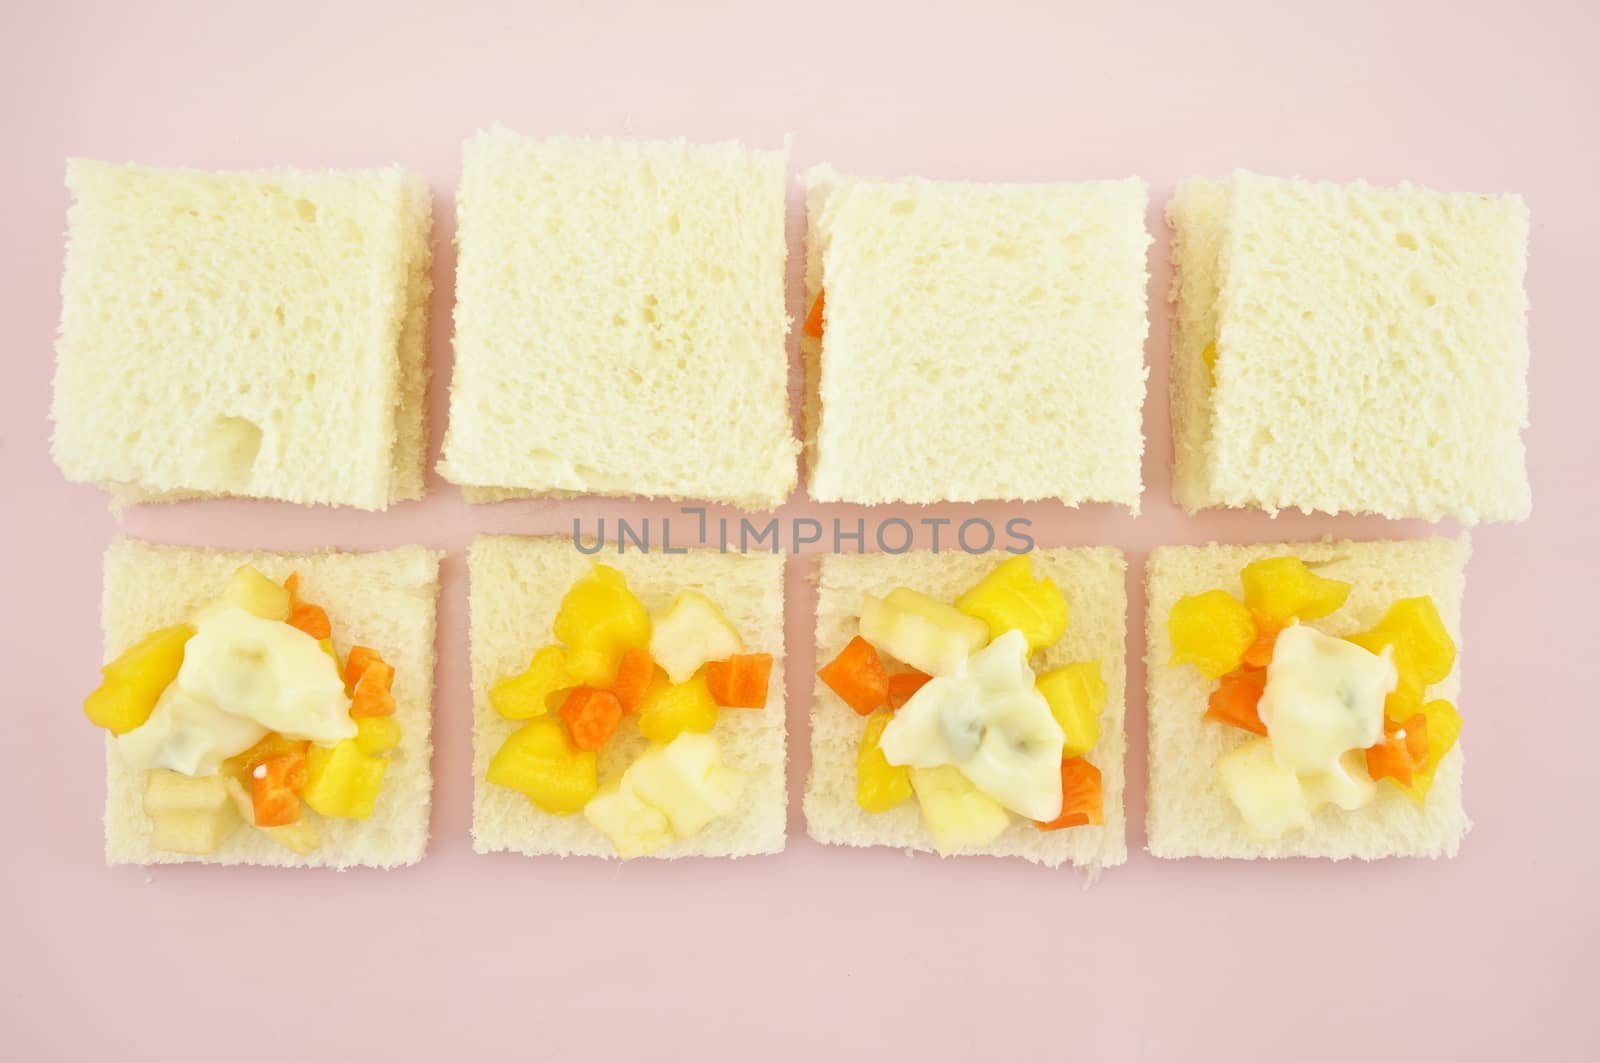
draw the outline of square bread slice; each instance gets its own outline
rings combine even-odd
[[[1052,578],[1065,593],[1070,610],[1066,636],[1033,659],[1040,673],[1074,662],[1100,659],[1107,692],[1100,743],[1085,757],[1102,772],[1104,825],[1046,831],[1017,819],[990,847],[962,855],[1016,856],[1054,868],[1067,862],[1093,872],[1124,863],[1127,856],[1124,813],[1126,563],[1121,552],[1111,547],[1037,549],[1032,552],[1034,576]],[[867,721],[817,678],[812,709],[811,766],[803,798],[808,834],[821,843],[862,847],[881,846],[930,852],[935,849],[914,797],[887,812],[867,813],[856,804],[856,756]],[[816,660],[819,667],[834,658],[856,634],[864,595],[882,595],[901,585],[951,602],[1006,558],[992,554],[916,551],[903,554],[830,555],[822,557],[817,611]]]
[[[798,448],[789,413],[784,280],[786,150],[754,151],[735,144],[638,143],[568,139],[531,140],[497,127],[466,141],[458,202],[458,270],[451,414],[439,471],[475,501],[580,493],[718,500],[757,511],[777,507],[794,488]]]
[[[824,291],[822,337],[803,336],[808,487],[814,500],[864,503],[1058,499],[1064,503],[1112,502],[1137,512],[1141,495],[1142,407],[1145,391],[1147,188],[1139,179],[1035,185],[852,179],[821,166],[807,172],[807,306]]]
[[[1171,667],[1172,645],[1166,625],[1173,606],[1181,597],[1219,588],[1241,596],[1240,570],[1251,561],[1288,554],[1301,558],[1321,575],[1353,584],[1346,605],[1314,625],[1335,637],[1365,630],[1377,623],[1396,599],[1430,595],[1459,649],[1464,569],[1470,550],[1467,538],[1405,541],[1338,541],[1251,545],[1170,546],[1153,549],[1147,565],[1147,674],[1149,729],[1148,850],[1156,857],[1273,858],[1296,856],[1370,860],[1393,856],[1453,856],[1470,825],[1462,804],[1462,751],[1460,742],[1442,760],[1424,806],[1420,807],[1392,786],[1380,784],[1375,802],[1352,813],[1328,806],[1316,815],[1312,828],[1267,843],[1251,838],[1239,813],[1215,781],[1215,759],[1252,737],[1243,730],[1203,720],[1212,683],[1191,666]],[[1428,697],[1457,700],[1460,688],[1458,666],[1444,682],[1428,688]],[[1469,736],[1472,714],[1463,706]]]
[[[380,796],[369,820],[317,818],[324,845],[308,855],[296,854],[260,832],[243,825],[213,855],[195,856],[155,849],[148,843],[149,824],[142,807],[144,773],[130,771],[107,739],[106,857],[109,864],[215,863],[307,867],[395,867],[420,861],[428,841],[431,794],[431,722],[439,553],[416,546],[370,553],[323,552],[300,554],[220,551],[119,539],[106,552],[102,609],[107,661],[153,630],[178,623],[219,594],[236,568],[249,563],[276,581],[298,571],[303,597],[328,611],[335,646],[343,656],[353,644],[373,647],[395,668],[393,692],[403,739],[391,757]]]
[[[423,495],[431,202],[424,179],[399,169],[209,173],[70,160],[66,179],[72,195],[53,406],[52,456],[69,480],[95,483],[125,502],[230,495],[378,509]]]
[[[505,739],[522,724],[502,718],[489,703],[489,691],[497,681],[525,670],[535,651],[553,641],[552,626],[560,602],[572,584],[597,562],[618,569],[645,608],[653,613],[668,606],[678,591],[697,590],[715,602],[740,634],[747,651],[773,654],[768,700],[764,710],[722,709],[713,731],[726,764],[750,773],[739,812],[714,820],[699,833],[648,854],[661,859],[688,856],[735,857],[780,852],[785,846],[787,805],[783,635],[783,558],[771,554],[742,555],[700,550],[669,554],[602,551],[590,557],[579,551],[570,537],[524,537],[495,535],[475,538],[469,552],[471,657],[474,713],[473,764],[474,794],[472,828],[475,852],[511,851],[528,855],[582,855],[616,858],[614,846],[582,815],[560,816],[541,811],[521,793],[486,782],[487,767]],[[637,717],[626,717],[599,757],[601,783],[630,765],[648,743],[637,732]]]
[[[1521,521],[1532,507],[1521,433],[1528,421],[1526,294],[1524,286],[1529,220],[1521,197],[1446,194],[1408,186],[1393,189],[1262,177],[1240,172],[1225,182],[1193,178],[1181,184],[1166,213],[1173,232],[1175,322],[1171,379],[1176,501],[1189,511],[1215,506],[1373,513],[1395,518]]]

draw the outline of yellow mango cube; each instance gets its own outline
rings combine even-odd
[[[197,630],[192,625],[180,624],[152,632],[101,669],[105,681],[84,701],[84,711],[89,720],[118,736],[145,724],[162,693],[176,678],[184,659],[184,647]]]
[[[1013,629],[1022,630],[1030,653],[1052,645],[1064,635],[1068,622],[1068,605],[1064,594],[1050,578],[1034,579],[1031,554],[1021,554],[1002,563],[955,601],[956,608],[986,622],[991,641]]]
[[[554,638],[566,647],[566,667],[575,684],[606,688],[613,682],[622,654],[630,648],[646,649],[650,644],[651,628],[648,613],[629,589],[621,572],[608,566],[595,564],[590,571],[575,582],[562,599],[553,626]]]
[[[1219,589],[1181,598],[1173,607],[1168,619],[1168,629],[1174,651],[1169,666],[1191,663],[1208,679],[1218,678],[1240,667],[1245,653],[1256,638],[1256,626],[1249,609],[1227,592]]]
[[[1409,679],[1421,689],[1446,679],[1454,665],[1457,648],[1431,598],[1423,596],[1396,601],[1377,625],[1368,631],[1349,636],[1349,640],[1375,653],[1387,646],[1393,647],[1396,667],[1402,674],[1402,686]]]
[[[1459,712],[1450,701],[1437,699],[1422,706],[1420,711],[1427,720],[1428,752],[1423,765],[1414,771],[1411,785],[1400,787],[1415,803],[1423,804],[1435,778],[1439,763],[1457,742],[1463,723]]]
[[[307,783],[300,795],[304,803],[323,816],[341,818],[365,819],[370,816],[380,793],[388,761],[384,758],[370,755],[361,750],[354,739],[346,739],[332,746],[311,745],[307,755]]]
[[[560,646],[550,645],[542,648],[535,653],[527,669],[520,674],[500,680],[492,687],[489,695],[492,707],[503,717],[514,720],[527,720],[544,714],[549,710],[551,697],[578,684],[567,674],[565,653]]]
[[[1343,606],[1352,588],[1350,583],[1318,576],[1299,558],[1292,556],[1278,556],[1251,562],[1241,570],[1245,606],[1274,625],[1282,626],[1297,618],[1303,621],[1326,616]]]
[[[702,669],[684,683],[672,683],[659,673],[653,678],[642,702],[638,725],[640,734],[651,741],[666,743],[685,732],[705,733],[711,731],[717,720],[718,706],[709,689],[705,673]]]
[[[377,756],[390,752],[398,746],[402,737],[401,727],[391,716],[365,716],[356,719],[357,733],[354,740],[360,751],[371,756]]]
[[[537,808],[558,815],[569,815],[580,811],[598,792],[598,774],[596,753],[577,750],[558,719],[546,716],[531,720],[508,737],[492,759],[486,774],[489,783],[522,792]]]
[[[1069,664],[1040,676],[1035,685],[1049,704],[1052,714],[1065,734],[1063,760],[1081,756],[1088,752],[1097,744],[1101,734],[1100,716],[1105,707],[1107,692],[1099,660]]]
[[[912,795],[910,770],[907,766],[889,764],[879,745],[884,729],[892,718],[889,713],[878,712],[869,717],[857,754],[857,803],[865,812],[878,813],[900,805]]]

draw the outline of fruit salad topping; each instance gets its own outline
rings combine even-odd
[[[310,853],[322,845],[320,830],[304,809],[323,817],[366,819],[380,795],[389,755],[402,741],[392,690],[394,671],[374,649],[356,645],[342,664],[331,640],[331,624],[324,608],[300,599],[297,573],[280,585],[249,565],[235,571],[220,597],[197,611],[190,621],[151,633],[102,669],[103,682],[83,703],[90,721],[109,730],[122,762],[146,776],[142,799],[154,848],[197,855],[213,853],[245,822],[296,853]]]
[[[1344,606],[1352,585],[1318,575],[1297,557],[1279,556],[1252,562],[1241,571],[1243,601],[1220,588],[1179,599],[1168,617],[1173,666],[1192,665],[1214,685],[1204,718],[1257,736],[1217,758],[1216,779],[1254,837],[1266,842],[1308,827],[1325,806],[1354,812],[1376,799],[1382,779],[1422,805],[1438,766],[1459,735],[1462,720],[1450,701],[1425,699],[1426,689],[1450,675],[1457,650],[1430,597],[1397,600],[1375,628],[1336,639],[1311,625]]]
[[[1068,626],[1067,598],[1051,579],[1034,577],[1031,556],[1020,555],[1003,562],[951,604],[905,587],[864,599],[858,634],[817,675],[854,711],[868,717],[857,755],[857,803],[867,813],[883,813],[916,796],[921,816],[941,854],[987,847],[1021,816],[1045,831],[1103,823],[1100,770],[1083,758],[1099,741],[1107,693],[1099,661],[1076,662],[1038,676],[1030,658],[1061,640]]]
[[[526,722],[506,738],[488,766],[487,782],[521,792],[538,810],[557,815],[583,814],[625,859],[641,856],[697,833],[737,808],[747,780],[745,772],[723,763],[721,745],[713,733],[722,709],[764,709],[774,660],[769,653],[746,653],[742,639],[714,600],[688,589],[653,616],[643,607],[619,570],[596,563],[564,595],[552,628],[556,643],[538,648],[525,671],[499,680],[489,691],[490,704],[503,718]],[[598,756],[628,726],[650,745],[614,777],[601,779]]]

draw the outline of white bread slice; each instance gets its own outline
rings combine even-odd
[[[469,500],[562,492],[709,499],[765,511],[781,503],[794,487],[797,446],[789,416],[784,292],[786,151],[753,151],[731,143],[702,146],[565,139],[529,140],[497,127],[466,142],[460,191],[454,375],[441,475],[463,487],[502,489],[469,494]]]
[[[1018,819],[990,847],[964,855],[1018,856],[1053,868],[1067,862],[1093,872],[1126,862],[1124,794],[1126,564],[1121,552],[1111,547],[1037,549],[1032,552],[1034,575],[1051,577],[1067,596],[1070,620],[1064,639],[1033,658],[1039,673],[1074,662],[1100,659],[1107,691],[1100,742],[1086,757],[1102,771],[1105,824],[1044,832]],[[812,709],[811,765],[803,798],[808,834],[821,843],[857,846],[886,846],[918,851],[934,850],[915,799],[882,813],[865,813],[856,802],[856,756],[866,721],[817,678]],[[817,613],[817,666],[832,660],[857,633],[864,594],[882,595],[902,585],[951,602],[1005,559],[1004,555],[919,551],[902,554],[827,555],[822,558]]]
[[[801,342],[807,368],[808,491],[815,500],[863,503],[1057,499],[1071,506],[1087,501],[1114,502],[1136,512],[1140,502],[1147,268],[1146,185],[1138,179],[1039,185],[850,179],[822,166],[806,173],[808,213],[807,306],[825,289],[823,339]]]
[[[1223,183],[1196,178],[1181,182],[1165,213],[1172,231],[1171,261],[1174,267],[1169,298],[1173,305],[1170,378],[1171,413],[1174,456],[1173,485],[1174,501],[1191,514],[1212,504],[1208,488],[1212,385],[1204,351],[1215,342],[1219,256],[1228,199]]]
[[[1381,784],[1374,803],[1353,813],[1329,807],[1318,813],[1311,828],[1268,843],[1250,837],[1238,812],[1215,781],[1216,758],[1252,737],[1244,731],[1202,719],[1213,684],[1191,666],[1169,667],[1173,647],[1166,626],[1172,607],[1180,597],[1217,588],[1241,595],[1240,570],[1253,560],[1292,553],[1324,575],[1354,585],[1345,606],[1313,624],[1320,630],[1341,636],[1373,627],[1397,598],[1430,595],[1459,648],[1464,567],[1471,550],[1466,536],[1458,539],[1160,547],[1152,551],[1147,566],[1147,676],[1149,728],[1148,850],[1157,857],[1273,858],[1297,856],[1369,860],[1392,856],[1453,856],[1470,825],[1462,804],[1462,752],[1460,742],[1443,760],[1422,808],[1389,784]],[[1458,667],[1443,683],[1428,688],[1428,697],[1457,700],[1460,688]],[[1471,709],[1458,705],[1466,719],[1465,741],[1471,732]]]
[[[73,193],[53,408],[52,455],[68,479],[96,483],[126,502],[234,495],[377,509],[422,494],[430,203],[425,181],[404,171],[203,173],[70,160],[67,181]]]
[[[205,863],[345,867],[356,866],[395,867],[420,861],[428,842],[431,795],[431,720],[439,553],[416,546],[371,553],[322,552],[306,554],[216,551],[200,548],[158,545],[118,538],[106,552],[102,611],[107,661],[154,629],[181,622],[218,594],[237,567],[250,563],[275,580],[299,572],[302,597],[326,608],[334,641],[341,655],[358,643],[378,650],[395,669],[393,692],[403,741],[392,754],[376,809],[368,820],[328,819],[307,810],[323,836],[323,847],[305,856],[297,854],[244,824],[213,855],[195,856],[154,849],[148,842],[149,825],[142,806],[143,772],[130,771],[107,740],[106,858],[109,864]]]
[[[425,493],[426,457],[428,438],[426,395],[430,376],[427,349],[429,321],[429,302],[432,293],[431,268],[431,199],[428,185],[420,179],[410,184],[410,215],[406,228],[409,236],[407,290],[407,311],[398,340],[399,373],[391,481],[391,502],[421,499]]]
[[[502,718],[491,705],[487,694],[496,681],[524,670],[536,649],[553,642],[552,625],[561,598],[595,561],[618,569],[647,610],[664,609],[679,591],[694,589],[714,600],[740,634],[747,652],[770,652],[774,659],[765,709],[721,709],[714,731],[725,763],[750,774],[738,813],[713,820],[702,832],[649,854],[660,859],[687,856],[734,857],[781,852],[786,838],[785,725],[783,634],[783,560],[771,554],[743,556],[702,549],[676,554],[601,551],[591,557],[579,552],[570,536],[524,537],[495,535],[475,538],[469,552],[471,653],[474,715],[473,748],[473,839],[476,852],[512,851],[528,855],[617,856],[611,842],[581,815],[557,816],[538,809],[521,793],[486,782],[487,767],[507,736],[522,724]],[[637,717],[626,717],[599,757],[602,782],[625,769],[648,744],[637,732]]]
[[[804,276],[805,298],[804,306],[808,315],[823,287],[823,266],[827,244],[827,231],[821,224],[825,207],[837,176],[829,167],[814,167],[804,175],[806,223]],[[818,459],[817,444],[821,415],[822,340],[806,333],[802,327],[798,332],[803,375],[802,417],[801,434],[808,492],[815,498],[815,472]]]
[[[1174,496],[1188,510],[1221,505],[1438,519],[1450,515],[1463,521],[1524,519],[1532,506],[1521,433],[1528,420],[1525,270],[1529,212],[1520,197],[1444,194],[1408,186],[1392,189],[1261,177],[1240,172],[1225,183],[1195,179],[1182,184],[1168,210],[1176,271],[1172,390],[1176,465]],[[1199,355],[1216,342],[1215,387]]]

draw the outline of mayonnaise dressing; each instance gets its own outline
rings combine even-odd
[[[1267,682],[1258,707],[1279,764],[1302,775],[1320,773],[1348,777],[1341,759],[1349,751],[1369,747],[1382,738],[1384,701],[1399,680],[1388,648],[1379,656],[1351,642],[1329,636],[1307,625],[1295,624],[1279,633],[1267,674]]]
[[[281,621],[264,619],[232,604],[206,610],[196,618],[197,632],[185,646],[184,660],[177,677],[161,697],[146,724],[116,739],[120,754],[132,769],[166,768],[193,776],[215,773],[224,759],[247,749],[271,730],[287,738],[329,744],[354,737],[357,727],[349,715],[350,702],[335,663],[311,636]]]
[[[954,764],[973,785],[1009,810],[1035,820],[1048,821],[1059,815],[1062,800],[1060,766],[1065,737],[1036,686],[1024,634],[1013,629],[973,654],[952,674],[930,678],[885,725],[879,746],[889,764],[925,768]]]

